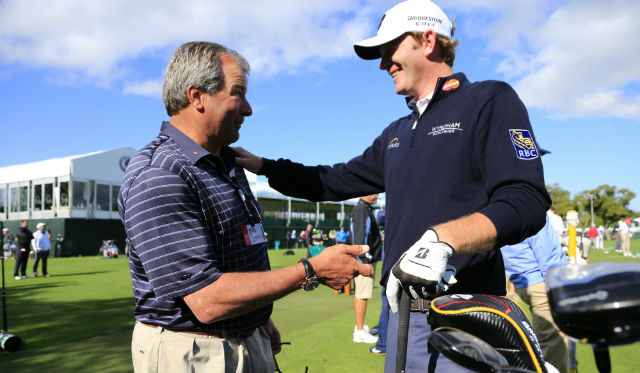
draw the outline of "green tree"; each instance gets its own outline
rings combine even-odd
[[[593,205],[596,224],[602,224],[607,227],[613,226],[617,221],[633,215],[633,212],[628,208],[629,202],[635,198],[635,193],[628,189],[624,188],[618,189],[617,187],[608,185],[601,185],[594,189],[584,191],[576,195],[575,202],[584,208],[586,207],[590,223],[590,195],[593,195]]]
[[[547,185],[546,188],[552,200],[552,204],[556,211],[556,214],[564,218],[566,217],[566,214],[570,209],[576,209],[570,196],[570,192],[561,188],[557,182],[552,185]]]

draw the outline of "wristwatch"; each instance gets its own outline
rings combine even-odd
[[[310,263],[306,258],[299,259],[299,263],[302,263],[305,269],[306,275],[305,281],[303,282],[302,287],[305,291],[311,291],[317,288],[319,284],[317,276]]]

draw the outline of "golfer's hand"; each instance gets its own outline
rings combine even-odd
[[[359,262],[352,256],[360,256],[369,251],[368,245],[348,245],[341,244],[325,248],[319,255],[309,259],[312,266],[318,277],[319,282],[337,290],[343,288],[351,279],[360,274],[364,276],[371,276],[373,273],[371,265]]]
[[[436,232],[430,229],[404,253],[392,268],[387,285],[386,293],[392,312],[397,313],[401,290],[407,292],[413,299],[434,297],[447,290],[449,285],[458,282],[455,278],[455,268],[447,264],[448,259],[453,253],[452,247],[446,243],[438,241]]]
[[[235,163],[245,169],[254,173],[258,173],[262,169],[263,163],[262,158],[254,154],[249,152],[241,147],[231,147],[236,153]]]

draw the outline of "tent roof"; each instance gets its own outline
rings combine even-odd
[[[111,150],[103,150],[89,153],[49,159],[41,161],[15,165],[0,168],[0,183],[7,183],[25,181],[53,177],[58,177],[71,174],[71,165],[74,160],[85,159],[112,152],[119,153],[135,153],[135,149],[128,147],[123,147]]]

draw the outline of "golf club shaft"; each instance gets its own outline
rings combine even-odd
[[[399,312],[398,331],[397,344],[396,367],[396,373],[404,373],[406,365],[406,357],[408,340],[411,298],[405,291],[401,291],[401,297],[399,303]]]

